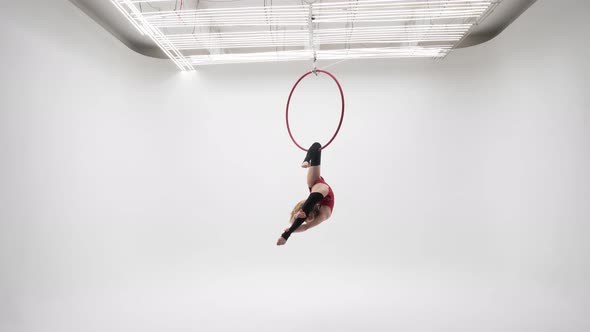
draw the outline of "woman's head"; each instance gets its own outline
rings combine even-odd
[[[302,200],[295,205],[291,213],[291,221],[294,221],[295,218],[294,218],[297,213],[301,210],[306,200]],[[308,215],[308,219],[314,219],[318,214],[319,216],[320,209],[319,205],[316,204],[312,210]]]

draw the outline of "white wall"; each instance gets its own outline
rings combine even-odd
[[[284,127],[284,104],[290,88],[309,63],[210,67],[191,74],[178,73],[171,63],[134,54],[65,0],[49,4],[3,3],[0,9],[1,59],[0,140],[0,332],[105,331],[408,331],[588,331],[590,327],[590,242],[590,105],[587,90],[589,73],[587,40],[589,3],[572,1],[540,1],[495,40],[477,47],[455,51],[443,61],[349,61],[330,68],[340,78],[347,96],[347,113],[341,134],[323,156],[323,172],[336,193],[336,206],[332,219],[308,233],[295,234],[284,248],[273,245],[286,224],[292,203],[306,197],[305,172],[297,167],[304,155],[291,144]],[[333,86],[309,80],[297,94],[298,121],[315,111],[321,124],[298,132],[307,145],[335,123]]]

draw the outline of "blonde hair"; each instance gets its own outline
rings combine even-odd
[[[302,200],[295,205],[291,213],[291,219],[289,220],[293,220],[293,218],[302,208],[306,200]],[[317,203],[308,215],[307,217],[312,219],[318,216],[320,212],[320,207]]]

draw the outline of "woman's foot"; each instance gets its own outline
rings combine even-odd
[[[303,168],[307,168],[310,166],[316,166],[320,165],[321,161],[321,144],[317,142],[314,142],[310,147],[307,152],[306,156],[301,166]]]

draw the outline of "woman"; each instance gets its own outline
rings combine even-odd
[[[332,213],[334,205],[334,194],[331,188],[320,175],[321,153],[321,147],[320,143],[315,142],[309,149],[301,167],[308,169],[307,178],[307,182],[310,193],[309,197],[305,200],[299,202],[292,211],[290,221],[291,227],[287,228],[278,240],[276,245],[284,245],[293,232],[302,232],[318,225],[329,218]]]

